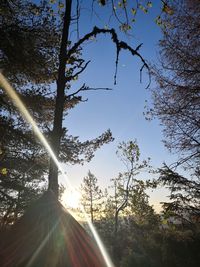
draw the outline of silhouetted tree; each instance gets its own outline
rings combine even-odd
[[[191,179],[191,177],[188,178],[187,176],[181,175],[170,168],[165,164],[164,167],[159,170],[160,174],[160,179],[159,177],[160,182],[166,186],[170,191],[170,202],[163,203],[163,207],[166,215],[168,214],[168,217],[173,216],[177,217],[185,223],[198,224],[200,217],[200,184],[198,179]]]
[[[199,23],[200,15],[200,6],[198,1],[186,1],[174,1],[173,8],[174,13],[170,15],[166,15],[164,21],[166,26],[163,30],[163,37],[160,43],[160,56],[161,66],[157,67],[153,71],[157,86],[153,89],[153,95],[154,105],[152,113],[160,119],[164,128],[165,144],[170,151],[177,153],[178,159],[175,163],[170,166],[164,166],[160,171],[160,181],[169,186],[171,192],[170,199],[170,203],[165,203],[165,207],[168,212],[172,211],[175,215],[186,217],[192,214],[199,217],[199,184],[200,172],[199,170],[200,158],[200,75],[199,71],[200,65],[200,41],[199,37],[200,31]],[[176,168],[181,166],[187,171],[185,175],[178,174]]]
[[[163,37],[160,43],[160,56],[161,66],[154,70],[154,75],[157,85],[153,90],[153,97],[154,103],[153,114],[159,118],[164,128],[165,144],[170,151],[177,152],[179,157],[178,165],[183,164],[187,168],[197,169],[199,165],[200,153],[200,123],[199,119],[200,115],[199,80],[200,80],[199,71],[199,56],[200,48],[199,34],[200,32],[199,27],[200,7],[198,1],[174,1],[174,15],[166,15],[164,22],[166,26],[163,30]]]

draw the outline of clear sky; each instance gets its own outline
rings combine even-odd
[[[151,103],[151,95],[149,90],[145,89],[148,83],[148,78],[144,70],[142,83],[140,83],[140,69],[142,65],[140,61],[137,57],[133,57],[126,51],[121,53],[118,68],[117,84],[115,87],[113,80],[115,68],[115,58],[116,52],[115,47],[108,36],[101,36],[84,46],[83,55],[85,59],[92,60],[85,72],[79,77],[79,81],[74,83],[74,89],[79,88],[79,85],[85,83],[91,87],[109,87],[114,89],[111,91],[101,91],[89,92],[84,94],[88,101],[80,104],[75,108],[70,111],[64,122],[64,126],[68,128],[70,134],[77,136],[83,141],[89,139],[95,138],[109,128],[110,128],[116,141],[105,145],[97,151],[91,162],[81,166],[64,166],[71,181],[74,186],[79,186],[83,178],[89,170],[98,178],[100,187],[107,187],[110,183],[110,179],[116,177],[119,171],[123,171],[124,167],[116,155],[115,152],[120,141],[124,141],[137,139],[141,152],[141,159],[152,158],[151,162],[154,167],[160,167],[164,161],[168,163],[172,162],[173,158],[166,149],[162,142],[162,128],[157,120],[151,121],[146,121],[143,115],[146,100]],[[160,28],[156,25],[155,20],[156,16],[160,14],[159,1],[153,1],[153,7],[149,10],[149,14],[145,14],[141,11],[138,12],[136,23],[133,26],[132,37],[128,37],[123,34],[120,34],[121,39],[125,40],[134,47],[143,42],[140,52],[149,63],[156,63],[158,60],[158,41],[162,37]],[[80,37],[88,31],[92,30],[94,25],[103,28],[106,24],[106,13],[102,7],[99,11],[100,19],[95,16],[91,16],[91,12],[87,9],[80,21]],[[166,190],[161,189],[151,194],[151,203],[155,204],[156,210],[160,201],[164,200],[167,194]],[[154,86],[153,81],[151,86]]]

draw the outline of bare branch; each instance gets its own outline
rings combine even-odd
[[[81,67],[81,66],[83,62],[81,62],[79,67],[77,67],[81,69],[74,74],[67,77],[66,78],[66,82],[73,80],[74,78],[80,74],[86,69],[88,65],[91,61],[87,61],[83,67]]]
[[[112,41],[115,43],[116,47],[116,63],[115,61],[116,68],[114,78],[114,84],[116,84],[117,69],[118,65],[119,58],[119,54],[121,50],[127,50],[134,56],[135,56],[139,57],[143,64],[143,65],[140,71],[142,71],[145,67],[148,71],[150,77],[150,73],[149,68],[146,62],[139,52],[138,52],[142,44],[141,44],[135,49],[130,46],[126,43],[122,41],[119,41],[118,37],[114,29],[100,29],[96,27],[94,27],[92,31],[81,38],[78,42],[73,45],[66,55],[66,59],[68,58],[77,51],[77,50],[84,42],[89,40],[91,37],[95,37],[99,34],[110,34],[111,36]]]
[[[78,90],[73,93],[69,95],[67,95],[67,98],[70,98],[76,96],[79,92],[84,91],[91,91],[102,90],[109,91],[113,89],[111,88],[104,88],[98,87],[100,88],[95,88],[89,87],[84,84],[78,89]]]

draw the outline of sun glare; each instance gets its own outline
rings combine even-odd
[[[77,208],[80,206],[80,197],[81,197],[79,192],[75,190],[65,190],[65,191],[62,197],[63,202],[65,205],[67,207],[76,209]]]

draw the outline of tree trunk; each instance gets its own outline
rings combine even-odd
[[[59,62],[58,76],[57,81],[57,93],[56,100],[54,117],[54,121],[52,135],[51,145],[56,157],[59,159],[60,144],[60,140],[62,135],[62,127],[63,113],[65,98],[65,92],[66,80],[65,76],[66,56],[68,39],[70,23],[71,19],[71,10],[72,0],[66,0],[65,12],[61,43],[60,49]],[[58,198],[58,167],[55,163],[53,159],[51,157],[50,161],[49,174],[49,189],[51,189],[54,193],[57,198]]]

